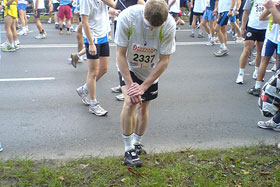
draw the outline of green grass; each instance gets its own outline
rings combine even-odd
[[[280,186],[280,151],[276,146],[270,145],[257,145],[259,146],[244,147],[221,150],[194,150],[186,149],[176,153],[169,153],[141,156],[144,165],[141,169],[132,168],[128,168],[122,165],[122,157],[106,158],[84,158],[66,161],[48,160],[35,161],[29,160],[11,160],[4,162],[0,162],[0,186],[146,186],[200,186],[204,187],[229,186]]]

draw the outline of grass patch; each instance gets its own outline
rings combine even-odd
[[[93,157],[67,161],[45,160],[38,161],[26,160],[12,160],[4,162],[0,161],[0,186],[112,186],[207,186],[211,187],[222,186],[280,186],[280,151],[277,146],[269,145],[257,145],[259,146],[243,147],[220,150],[194,150],[186,149],[176,153],[168,153],[140,156],[145,166],[139,169],[133,168],[128,168],[122,165],[123,157],[105,158],[93,158]]]

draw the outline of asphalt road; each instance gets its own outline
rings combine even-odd
[[[107,117],[98,117],[89,113],[87,107],[82,104],[75,90],[85,82],[87,71],[86,63],[78,64],[78,68],[74,69],[67,60],[71,53],[77,51],[75,33],[70,36],[59,36],[53,25],[43,24],[49,36],[44,40],[37,40],[33,38],[37,33],[35,25],[30,25],[30,30],[35,31],[26,36],[19,36],[21,49],[13,53],[2,53],[0,69],[0,139],[5,150],[0,154],[0,159],[6,159],[24,157],[35,159],[47,158],[58,159],[66,159],[90,155],[95,156],[105,156],[122,155],[124,150],[120,127],[120,114],[122,103],[115,100],[115,94],[111,93],[110,88],[119,84],[115,64],[115,53],[116,47],[111,42],[111,58],[108,73],[97,83],[97,98],[109,113]],[[258,109],[257,104],[257,98],[246,93],[247,89],[255,85],[252,79],[253,67],[247,66],[244,85],[236,85],[235,81],[238,70],[239,59],[243,46],[243,44],[229,44],[230,55],[220,58],[214,57],[213,52],[218,49],[218,45],[211,47],[202,44],[206,39],[189,38],[189,28],[185,25],[177,34],[177,49],[171,60],[169,67],[160,79],[159,88],[159,97],[150,104],[150,113],[149,126],[143,138],[143,143],[148,153],[168,151],[176,151],[188,147],[203,149],[214,148],[225,148],[244,145],[250,145],[262,142],[273,144],[279,141],[279,133],[273,131],[260,129],[256,126],[258,121],[264,119]],[[15,81],[14,78],[49,78],[50,80]],[[2,42],[6,39],[2,26]],[[268,73],[266,80],[273,74]],[[9,81],[4,79],[13,79]]]

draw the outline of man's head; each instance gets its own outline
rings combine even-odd
[[[165,1],[163,0],[148,0],[146,4],[145,5],[144,14],[144,18],[154,27],[158,27],[162,25],[167,19],[168,13],[168,7]]]

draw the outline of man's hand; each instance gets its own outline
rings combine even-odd
[[[89,54],[93,56],[96,55],[97,52],[95,44],[89,44]]]
[[[130,98],[132,103],[135,104],[139,103],[142,104],[142,100],[141,97],[144,93],[145,92],[143,87],[137,83],[132,83],[128,89],[127,90],[127,94]]]
[[[216,16],[218,14],[218,10],[216,9],[214,9],[213,13],[212,11],[212,16]]]
[[[275,7],[276,7],[276,2],[275,2],[271,0],[266,0],[263,4],[263,6],[269,10],[269,11]]]
[[[121,10],[115,10],[115,16],[119,16],[119,15],[121,12]]]
[[[127,91],[127,95],[130,96],[139,96],[143,95],[145,91],[144,90],[142,86],[137,83],[132,83]]]
[[[229,10],[228,14],[226,15],[229,17],[235,16],[234,15],[234,14],[232,10]]]

